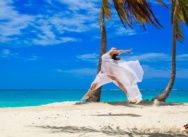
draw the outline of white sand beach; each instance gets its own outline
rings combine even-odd
[[[165,136],[167,137],[171,136],[176,137],[187,136],[188,134],[182,132],[184,129],[184,125],[188,123],[188,104],[167,104],[155,105],[151,102],[144,101],[137,105],[125,102],[109,103],[75,103],[71,102],[67,103],[56,103],[42,106],[34,107],[10,108],[0,108],[0,137],[97,137],[113,137],[111,136],[120,137],[130,137],[134,136],[151,137]]]

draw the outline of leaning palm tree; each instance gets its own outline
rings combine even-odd
[[[183,33],[181,25],[184,21],[188,27],[188,0],[172,0],[171,20],[171,21],[172,27],[172,63],[171,76],[168,84],[165,90],[159,95],[152,99],[152,100],[157,99],[159,101],[165,102],[170,93],[175,81],[176,73],[176,43],[178,39],[181,42],[183,42],[184,38],[183,37]]]
[[[162,27],[152,11],[150,6],[147,0],[113,0],[113,4],[121,22],[125,28],[129,27],[132,28],[132,24],[136,22],[143,26],[145,28],[144,24],[151,24],[158,28]],[[111,13],[110,4],[108,0],[102,0],[102,5],[100,11],[100,22],[101,40],[101,44],[100,57],[106,52],[106,44],[107,42],[105,24],[105,17],[106,15],[107,19],[111,19]],[[87,101],[90,102],[98,102],[100,101],[101,87],[100,87],[92,93]],[[101,57],[100,59],[99,57],[98,69],[97,74],[100,70],[101,66]],[[162,0],[156,0],[164,6],[165,6]]]
[[[101,47],[100,52],[100,57],[98,63],[98,68],[97,73],[99,73],[101,68],[101,57],[105,52],[106,54],[106,45],[107,41],[106,34],[105,19],[104,18],[105,12],[103,6],[102,6],[100,10],[100,26],[101,40],[100,49]],[[102,87],[100,87],[94,91],[87,100],[89,102],[100,102],[100,98],[101,92]]]

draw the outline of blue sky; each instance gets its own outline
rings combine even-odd
[[[0,89],[85,89],[89,88],[90,84],[95,77],[97,69],[100,47],[99,13],[101,4],[101,0],[23,0],[1,0],[0,3],[0,83]],[[126,30],[121,24],[114,10],[112,10],[112,20],[106,20],[107,38],[107,50],[114,46],[120,49],[126,49],[133,48],[132,54],[122,54],[120,58],[127,60],[139,60],[145,72],[143,82],[139,83],[139,87],[143,89],[157,88],[161,89],[165,88],[169,81],[171,68],[171,42],[172,34],[170,18],[170,4],[168,4],[169,9],[165,9],[154,2],[150,3],[158,19],[164,27],[160,30],[150,25],[146,26],[147,30],[145,32],[138,24],[134,24],[134,29],[130,29]],[[183,25],[185,39],[183,44],[177,42],[177,75],[174,88],[188,88],[188,33],[188,29]],[[103,88],[117,88],[112,84],[108,84]]]

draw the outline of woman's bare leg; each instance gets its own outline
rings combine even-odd
[[[111,75],[107,75],[109,78],[117,82],[118,86],[123,90],[126,95],[127,96],[128,96],[127,91],[123,85],[121,85],[123,84],[119,82],[116,77]]]
[[[96,88],[98,83],[93,83],[88,91],[83,97],[81,100],[88,99],[89,97],[89,93],[90,95],[92,91],[93,92]]]

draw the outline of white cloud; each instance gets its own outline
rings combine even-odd
[[[133,55],[131,53],[130,56],[127,57],[123,57],[123,59],[128,60],[138,60],[147,62],[151,62],[156,61],[154,62],[161,61],[171,61],[171,57],[172,59],[171,55],[163,53],[144,53],[146,54],[135,55],[131,56]],[[183,61],[188,60],[188,54],[180,54],[182,55],[177,55],[177,61]]]
[[[49,21],[58,31],[62,33],[67,32],[85,32],[93,30],[97,28],[99,28],[98,21],[98,14],[96,13],[91,15],[90,16],[88,12],[84,13],[81,13],[73,11],[64,11],[66,12],[61,12],[56,14],[48,19],[48,23]],[[42,21],[45,22],[46,22],[46,20]],[[88,20],[88,16],[90,17]]]
[[[132,57],[131,53],[129,57],[122,57],[125,58],[127,60],[137,60],[149,62],[156,61],[169,61],[171,57],[170,56],[170,55],[163,53],[144,53],[146,54],[137,55],[133,55]]]
[[[85,54],[77,56],[77,58],[84,60],[93,59],[95,59],[99,57],[100,56],[96,53],[91,53],[93,54]]]
[[[18,58],[18,53],[13,53],[8,49],[2,49],[0,53],[0,57],[3,58],[10,58],[11,57]]]
[[[170,69],[169,68],[163,69],[159,68],[155,68],[151,66],[146,65],[142,65],[144,72],[144,78],[169,78],[170,76]]]
[[[99,28],[98,21],[99,9],[98,11],[99,6],[98,1],[80,1],[82,0],[76,1],[69,1],[63,0],[59,1],[62,5],[56,5],[59,9],[54,10],[46,9],[46,11],[44,7],[44,13],[49,11],[50,15],[38,13],[38,15],[33,15],[23,14],[17,11],[13,4],[13,0],[9,0],[5,1],[0,1],[0,30],[1,35],[0,38],[0,42],[5,43],[25,44],[34,45],[32,44],[45,45],[50,45],[63,43],[68,42],[74,42],[81,41],[81,39],[76,37],[65,36],[59,35],[65,32],[85,32],[93,30]],[[45,1],[50,4],[54,3],[50,0]],[[80,10],[86,10],[85,14],[80,12]],[[68,8],[64,7],[68,4]],[[23,37],[24,36],[24,40],[19,37]],[[26,33],[22,30],[26,30],[27,29]],[[35,5],[30,4],[31,7]],[[29,35],[33,36],[28,38]],[[88,16],[90,17],[88,21]],[[59,10],[63,8],[63,10]]]
[[[6,56],[10,55],[10,50],[6,49],[3,49],[2,51],[2,55]]]
[[[20,56],[22,55],[20,53],[16,53],[8,49],[3,49],[1,50],[0,51],[0,58],[7,59],[16,59],[24,61],[32,61],[41,60],[42,58],[34,54],[32,54],[27,57]]]
[[[115,33],[117,35],[129,36],[137,34],[136,30],[130,29],[126,29],[122,27],[118,29],[117,30]]]
[[[86,68],[82,68],[80,69],[69,69],[71,70],[58,69],[54,70],[57,72],[70,74],[74,75],[78,75],[87,76],[96,75],[97,69]]]
[[[188,69],[180,69],[182,70],[177,69],[177,73],[175,74],[177,74],[177,78],[186,78],[187,80],[188,76]]]
[[[22,34],[21,30],[25,28],[33,21],[34,21],[35,17],[27,15],[21,14],[18,13],[11,4],[14,2],[11,0],[7,0],[9,1],[0,1],[0,21],[1,19],[0,26],[0,32],[2,36],[7,37],[7,36],[20,35]],[[5,37],[4,39],[6,40]]]
[[[97,65],[99,60],[99,55],[95,53],[91,54],[86,54],[77,56],[77,58],[83,61],[87,61],[93,63]]]
[[[23,59],[23,60],[30,61],[35,61],[43,59],[42,58],[34,54],[31,56],[31,57]]]
[[[46,37],[54,39],[55,37],[54,32],[52,30],[52,25],[44,25],[43,27],[43,24],[40,28],[40,29]]]
[[[137,59],[141,61],[151,62],[156,61],[171,61],[171,57],[172,59],[171,55],[163,53],[146,53],[144,54],[131,56],[131,53],[129,57],[123,57],[127,60],[137,60]],[[188,60],[188,54],[180,54],[182,55],[177,55],[176,58],[177,61],[183,61]]]
[[[79,33],[83,32],[87,32],[92,30],[99,29],[98,18],[99,17],[100,5],[98,1],[96,0],[87,1],[79,0],[55,0],[57,1],[61,4],[58,6],[62,8],[63,5],[64,10],[62,10],[56,13],[52,16],[47,18],[48,19],[41,19],[42,24],[44,24],[47,22],[49,22],[59,33],[70,32],[79,32]],[[50,4],[52,4],[52,1],[48,1],[50,0],[46,1]],[[81,12],[79,11],[84,10]],[[67,4],[67,8],[66,6]]]
[[[45,1],[51,5],[52,3],[52,1],[51,0],[47,0]]]
[[[100,1],[96,0],[84,1],[86,0],[56,0],[59,1],[61,3],[65,4],[69,6],[69,9],[73,11],[82,9],[83,10],[89,10],[93,12],[97,12],[96,11],[98,12],[98,8],[97,11],[95,7],[98,7],[99,3],[101,3]]]
[[[69,42],[77,42],[75,41],[80,42],[81,40],[82,39],[77,39],[69,37],[55,38],[50,38],[42,35],[38,35],[38,39],[33,39],[33,43],[37,45],[47,46],[48,45],[52,45],[64,43]]]
[[[162,68],[162,65],[160,68],[158,65],[158,68],[154,68],[153,66],[143,65],[142,66],[144,70],[144,78],[170,78],[171,72],[171,66],[170,66],[166,68]],[[176,78],[187,78],[188,76],[188,69],[181,69],[177,67],[176,72]]]
[[[180,55],[177,55],[177,61],[183,61],[188,60],[188,54],[184,54]]]

